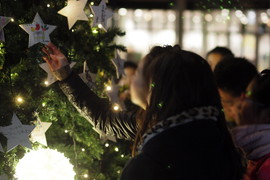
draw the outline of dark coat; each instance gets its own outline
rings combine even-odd
[[[204,121],[193,122],[171,128],[157,135],[146,143],[143,148],[142,152],[130,160],[125,167],[122,173],[121,180],[168,180],[172,179],[187,180],[232,180],[232,174],[233,170],[231,156],[229,155],[230,151],[225,144],[225,136],[218,127],[216,122],[212,120],[202,120]],[[114,135],[120,138],[134,140],[137,130],[137,125],[135,121],[136,112],[113,112],[109,101],[102,99],[95,95],[83,82],[78,76],[73,75],[64,81],[59,82],[62,90],[66,95],[70,101],[77,109],[94,127],[99,129],[110,135]]]

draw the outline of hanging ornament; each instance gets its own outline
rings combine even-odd
[[[59,11],[57,12],[60,14],[67,17],[68,19],[68,25],[70,30],[76,22],[77,21],[79,20],[88,21],[88,17],[86,15],[84,11],[84,7],[86,6],[87,0],[78,0],[80,1],[74,0],[69,0],[67,6],[62,9]]]
[[[44,145],[47,146],[47,143],[45,133],[51,125],[53,123],[49,122],[41,122],[41,121],[38,117],[36,124],[34,125],[36,125],[35,129],[31,132],[31,135],[30,140],[33,142],[39,142],[39,143]]]
[[[105,0],[102,0],[99,5],[100,6],[91,6],[90,4],[90,7],[94,15],[92,25],[92,27],[99,27],[100,24],[105,31],[107,30],[107,20],[113,16],[113,12],[112,11],[107,9],[106,7],[106,3]]]
[[[50,86],[52,84],[57,81],[57,80],[53,74],[53,73],[50,68],[48,64],[46,63],[41,63],[43,64],[39,64],[39,65],[43,70],[47,72],[48,76],[47,74],[47,78],[45,82],[46,86]],[[70,64],[70,68],[72,68],[76,63],[77,62],[73,62]]]
[[[12,119],[11,125],[3,127],[0,127],[0,131],[7,139],[7,152],[11,150],[17,146],[20,145],[31,149],[31,144],[29,140],[29,135],[35,127],[36,126],[30,125],[23,125],[18,118],[14,112]]]
[[[117,51],[116,50],[115,57],[115,58],[111,60],[116,69],[116,74],[118,79],[119,79],[121,75],[125,75],[124,68],[124,66],[125,60],[121,59],[121,57],[119,55]]]
[[[30,47],[34,45],[35,44],[39,43],[39,42],[44,44],[48,44],[49,41],[50,43],[50,39],[49,35],[56,27],[56,26],[44,24],[41,18],[37,12],[36,14],[32,24],[22,24],[19,26],[29,34],[29,42],[28,47]]]
[[[83,81],[87,84],[90,89],[91,87],[91,89],[96,87],[95,83],[96,79],[96,77],[97,75],[93,73],[92,74],[88,67],[86,61],[84,61],[84,64],[83,73],[79,74],[79,75]]]
[[[12,18],[8,17],[0,16],[0,41],[5,41],[3,28],[9,23]]]

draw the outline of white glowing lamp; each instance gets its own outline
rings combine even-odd
[[[73,165],[69,162],[69,159],[64,156],[64,154],[52,149],[41,149],[37,150],[31,150],[30,152],[26,153],[24,157],[19,161],[16,167],[15,177],[19,180],[52,180],[57,179],[74,180],[75,173],[73,169]]]

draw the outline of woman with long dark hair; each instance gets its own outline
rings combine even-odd
[[[131,84],[131,100],[142,108],[139,112],[113,112],[108,101],[100,98],[93,93],[78,77],[70,71],[67,59],[53,44],[50,43],[42,50],[48,55],[43,58],[49,65],[57,78],[60,82],[60,87],[70,101],[78,110],[94,127],[99,129],[109,135],[113,135],[119,138],[134,140],[133,157],[127,164],[122,173],[121,179],[126,180],[137,180],[170,179],[193,180],[203,179],[212,180],[237,180],[241,179],[242,171],[241,158],[234,146],[226,125],[222,111],[220,100],[210,67],[206,61],[201,57],[194,53],[182,50],[177,46],[166,46],[162,47],[158,46],[152,48],[139,64]]]

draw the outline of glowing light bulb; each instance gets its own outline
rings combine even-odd
[[[91,32],[93,32],[93,34],[97,34],[99,32],[95,29]]]
[[[17,98],[17,102],[22,103],[23,101],[22,97],[18,96]]]
[[[106,89],[107,91],[111,91],[112,89],[112,87],[111,86],[107,86]]]
[[[63,131],[66,133],[68,133],[68,130]]]
[[[46,103],[44,101],[42,104],[42,107],[45,107],[46,105]]]
[[[98,28],[102,28],[103,27],[102,24],[98,24]]]
[[[50,6],[50,4],[47,4],[48,9]]]
[[[84,178],[88,178],[88,174],[84,174],[83,176]]]
[[[47,84],[49,84],[47,80],[43,82],[45,83],[44,84],[47,86],[49,85]]]
[[[113,109],[116,111],[120,110],[119,109],[119,106],[118,105],[114,105]]]
[[[11,22],[14,22],[15,21],[12,17],[11,20]]]
[[[91,2],[90,5],[93,6],[94,4],[94,2]]]
[[[121,157],[123,158],[124,156],[122,153]]]
[[[106,142],[105,147],[109,147],[109,143],[107,143]]]
[[[84,153],[85,149],[84,148],[81,149]]]
[[[119,148],[117,147],[115,147],[115,151],[118,152],[119,150]]]
[[[93,17],[95,16],[92,14],[90,14],[91,19]]]

